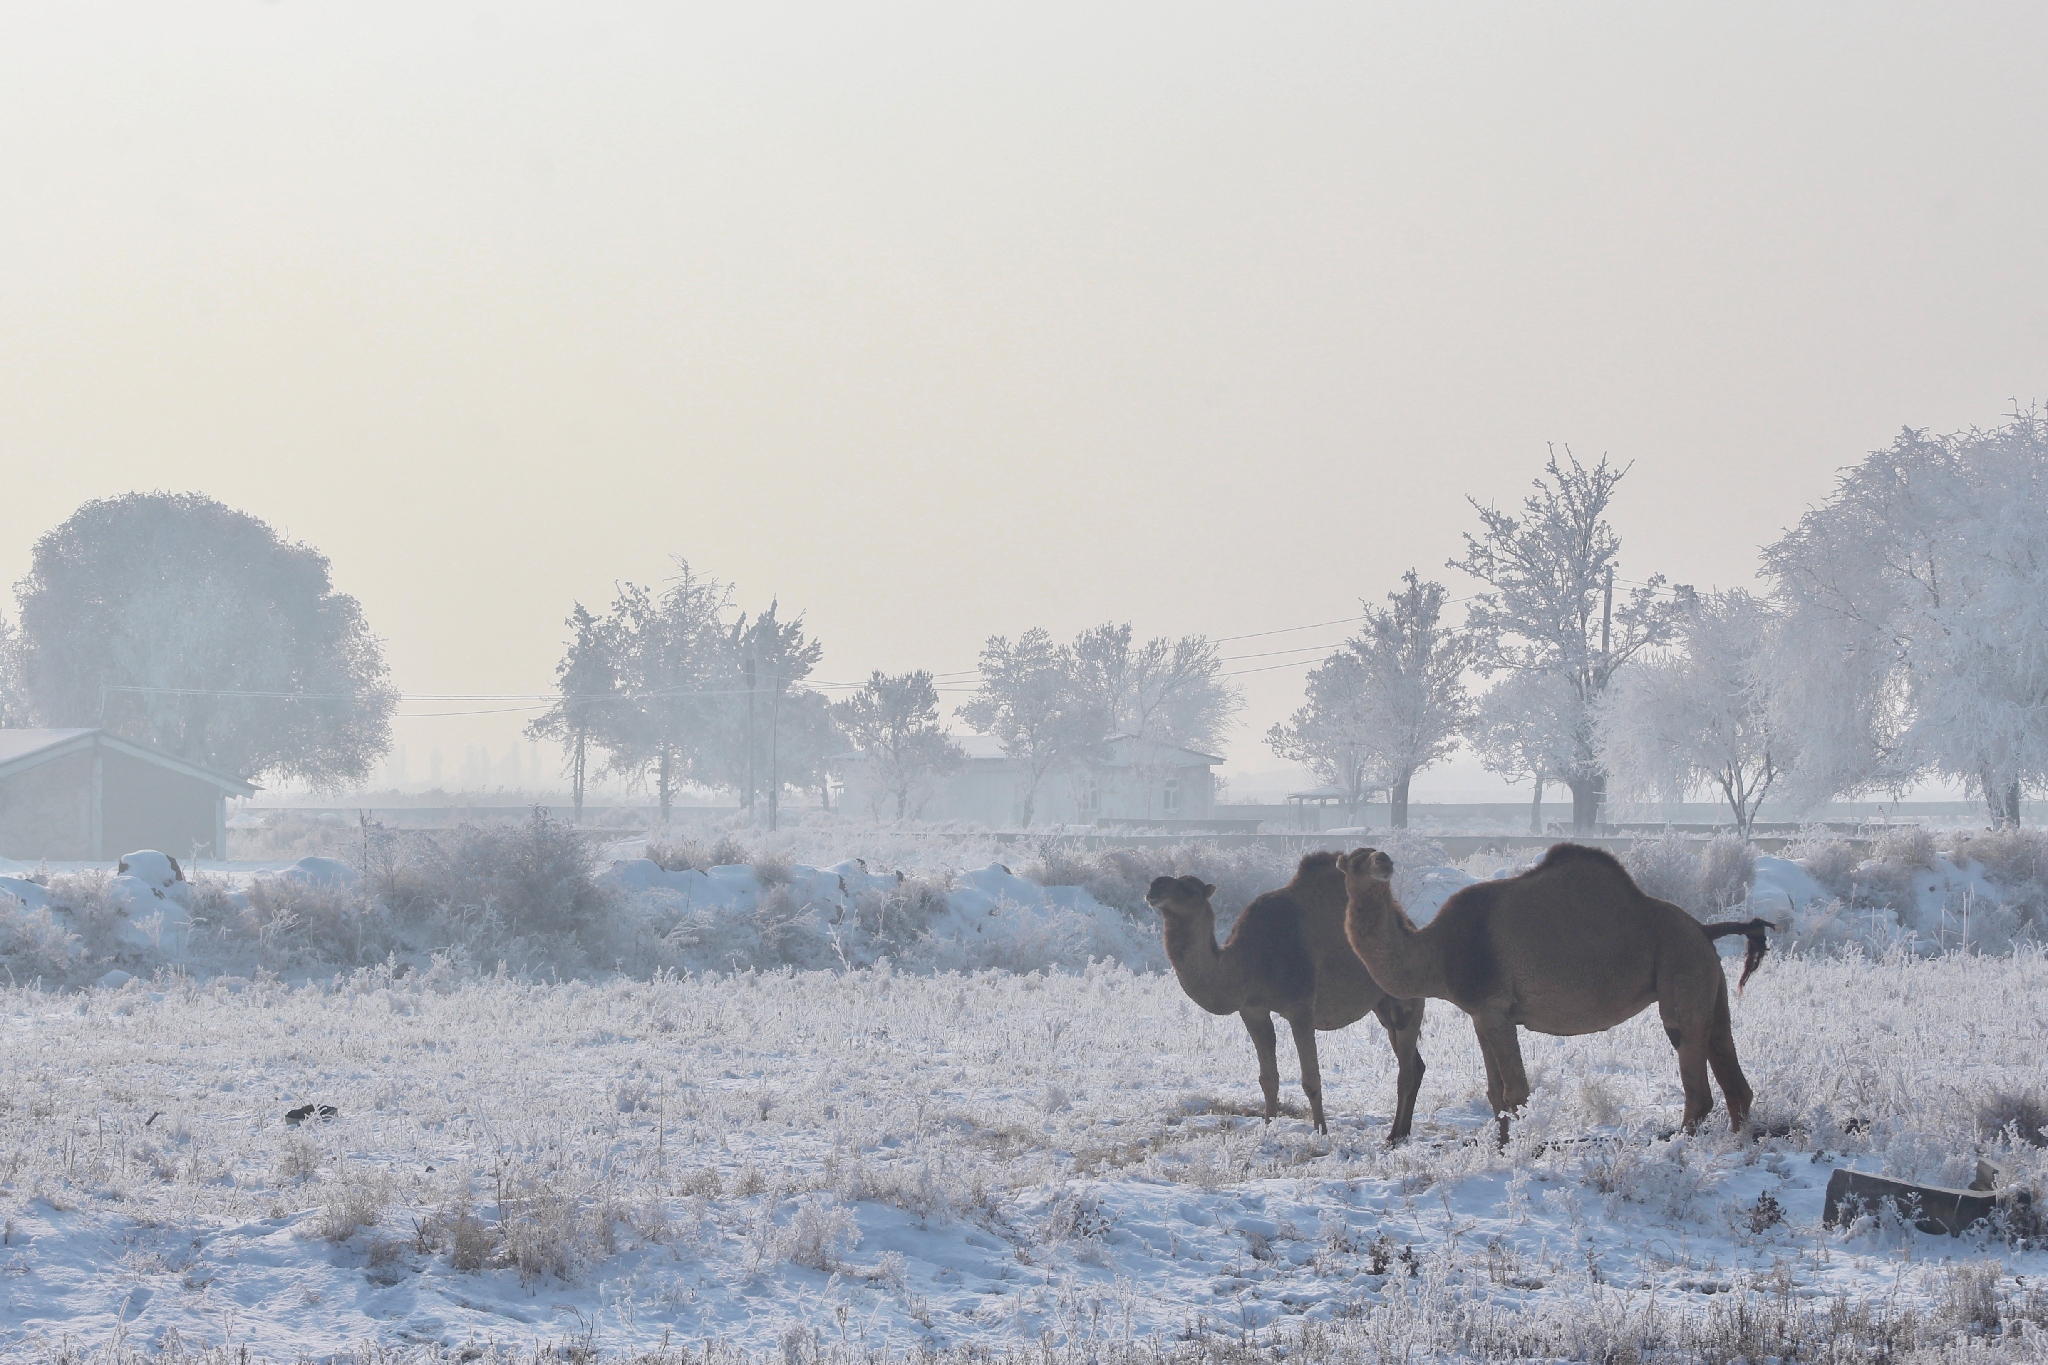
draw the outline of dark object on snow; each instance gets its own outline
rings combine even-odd
[[[288,1125],[297,1126],[312,1118],[326,1120],[336,1117],[338,1110],[333,1105],[319,1105],[307,1104],[286,1112],[285,1121]]]
[[[162,1111],[154,1111],[145,1124],[145,1128],[152,1126],[155,1121],[162,1116]]]
[[[1916,1228],[1927,1233],[1960,1234],[1966,1227],[1989,1216],[1996,1207],[1996,1196],[1992,1192],[1918,1185],[1839,1167],[1832,1175],[1826,1192],[1823,1221],[1825,1226],[1842,1226],[1865,1212],[1875,1212],[1882,1200],[1893,1200],[1903,1216],[1913,1217]]]

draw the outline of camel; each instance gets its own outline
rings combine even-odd
[[[1679,907],[1644,894],[1618,861],[1603,850],[1567,843],[1553,846],[1539,865],[1515,877],[1478,883],[1454,893],[1425,928],[1417,929],[1392,895],[1393,861],[1382,851],[1360,848],[1339,860],[1347,891],[1346,932],[1351,945],[1379,984],[1392,993],[1449,1000],[1470,1015],[1485,1062],[1491,1103],[1505,1145],[1511,1115],[1531,1094],[1519,1048],[1518,1026],[1553,1035],[1577,1035],[1611,1029],[1655,1002],[1677,1055],[1685,1097],[1684,1128],[1692,1133],[1713,1107],[1708,1067],[1720,1084],[1734,1132],[1742,1133],[1754,1098],[1736,1057],[1725,978],[1713,940],[1740,933],[1750,940],[1740,985],[1746,982],[1765,952],[1764,932],[1776,926],[1763,919],[1702,925]]]
[[[1146,898],[1161,914],[1165,948],[1182,987],[1195,1003],[1212,1014],[1239,1013],[1257,1050],[1266,1121],[1278,1112],[1279,1071],[1274,1013],[1290,1022],[1316,1131],[1327,1133],[1315,1033],[1345,1028],[1372,1011],[1385,1027],[1398,1062],[1397,1109],[1387,1141],[1396,1144],[1408,1136],[1425,1066],[1418,1047],[1425,1001],[1394,998],[1378,987],[1343,936],[1344,884],[1332,853],[1305,856],[1288,886],[1261,895],[1246,908],[1220,950],[1215,938],[1214,887],[1193,876],[1155,878]]]

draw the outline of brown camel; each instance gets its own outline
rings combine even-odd
[[[1619,862],[1603,850],[1559,843],[1536,867],[1517,876],[1466,886],[1447,900],[1427,927],[1417,929],[1391,893],[1392,860],[1383,852],[1362,848],[1339,860],[1347,890],[1346,932],[1352,946],[1381,986],[1400,995],[1448,999],[1471,1017],[1487,1069],[1488,1095],[1505,1144],[1509,1118],[1530,1096],[1516,1028],[1566,1036],[1602,1031],[1622,1023],[1655,1001],[1678,1058],[1685,1099],[1684,1128],[1691,1133],[1714,1105],[1706,1070],[1720,1082],[1733,1130],[1742,1132],[1753,1100],[1734,1047],[1725,979],[1713,940],[1738,933],[1750,939],[1743,984],[1765,952],[1765,919],[1702,925],[1679,907],[1643,894]]]
[[[1327,1133],[1314,1033],[1345,1028],[1372,1011],[1387,1031],[1398,1062],[1397,1108],[1388,1140],[1396,1143],[1408,1135],[1424,1068],[1418,1045],[1425,1001],[1393,998],[1380,988],[1352,952],[1344,934],[1345,887],[1333,853],[1315,853],[1303,858],[1290,884],[1259,896],[1244,910],[1220,950],[1215,938],[1214,887],[1193,876],[1155,878],[1146,898],[1162,915],[1164,944],[1182,987],[1195,1003],[1212,1014],[1239,1013],[1257,1049],[1266,1120],[1277,1113],[1279,1077],[1274,1013],[1290,1022],[1316,1130]]]

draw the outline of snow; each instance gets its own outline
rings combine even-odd
[[[117,873],[159,890],[170,888],[183,878],[174,860],[168,855],[156,850],[142,850],[125,855],[117,864]]]
[[[703,1338],[777,1355],[794,1331],[865,1349],[1175,1339],[1202,1321],[1219,1330],[1435,1331],[1495,1311],[1533,1333],[1647,1310],[1698,1317],[1725,1300],[1785,1295],[1823,1311],[1836,1293],[1938,1312],[1957,1264],[1982,1264],[2017,1306],[2048,1268],[2048,1253],[1873,1227],[1821,1229],[1823,1186],[1836,1164],[1961,1184],[1975,1156],[1967,1114],[1976,1094],[2039,1076],[2048,959],[2033,951],[2004,958],[1773,959],[1736,1004],[1736,1033],[1763,1118],[1794,1135],[1741,1144],[1719,1130],[1665,1141],[1682,1097],[1653,1011],[1603,1035],[1524,1039],[1536,1097],[1505,1154],[1484,1141],[1483,1069],[1464,1017],[1433,1004],[1422,1045],[1429,1064],[1412,1144],[1384,1149],[1395,1078],[1385,1040],[1370,1023],[1320,1039],[1333,1133],[1310,1130],[1282,1042],[1289,1113],[1269,1126],[1254,1118],[1256,1062],[1239,1022],[1196,1010],[1171,977],[1104,967],[1060,975],[788,971],[558,984],[369,970],[292,989],[274,980],[130,982],[69,997],[1,990],[0,1149],[14,1154],[0,1189],[0,1358],[41,1359],[57,1342],[252,1346],[260,1358],[323,1355],[351,1343],[530,1346],[583,1337],[611,1351]],[[999,867],[974,878],[961,910],[1017,904]],[[491,1249],[482,1268],[456,1268],[450,1229],[461,1223]],[[337,1106],[332,1121],[287,1125],[284,1111],[310,1102]],[[1786,1221],[1751,1220],[1767,1193]]]

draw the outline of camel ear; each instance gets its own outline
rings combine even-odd
[[[1206,897],[1213,896],[1218,889],[1216,885],[1204,883],[1203,895]]]

